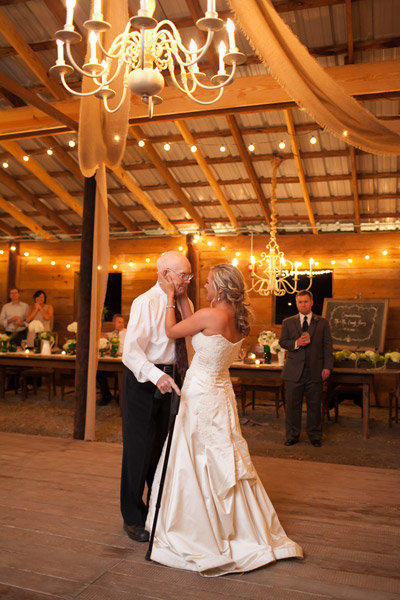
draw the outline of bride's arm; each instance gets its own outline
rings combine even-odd
[[[168,296],[165,323],[166,336],[174,339],[188,336],[192,336],[210,326],[210,320],[213,321],[214,313],[213,309],[207,308],[197,311],[189,317],[176,324],[175,311],[173,303],[173,296],[171,304]]]

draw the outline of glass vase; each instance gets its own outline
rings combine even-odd
[[[265,364],[270,364],[271,362],[271,353],[270,346],[268,345],[264,345],[264,360]]]
[[[40,334],[38,333],[36,333],[34,340],[34,353],[40,353],[41,351],[41,341]]]
[[[111,344],[110,351],[110,356],[112,357],[116,357],[118,356],[119,344],[119,343],[115,344]]]

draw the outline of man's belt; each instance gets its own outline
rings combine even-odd
[[[156,364],[155,366],[164,372],[170,375],[172,375],[174,368],[174,364]]]

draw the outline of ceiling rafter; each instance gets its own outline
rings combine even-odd
[[[19,235],[18,230],[17,228],[12,227],[0,220],[0,230],[12,237],[16,237]]]
[[[30,192],[17,181],[15,177],[13,177],[4,171],[0,169],[0,182],[2,183],[17,194],[18,198],[24,201],[34,207],[40,215],[44,216],[58,228],[66,233],[70,235],[76,234],[77,232],[76,228],[67,223],[61,218],[40,199]]]
[[[229,125],[231,134],[233,137],[241,159],[244,165],[250,181],[257,198],[262,211],[267,222],[269,225],[271,215],[267,200],[265,196],[253,165],[251,161],[246,147],[240,130],[234,115],[229,115],[226,117]]]
[[[21,35],[10,19],[6,15],[0,7],[0,32],[16,50],[25,63],[29,68],[40,80],[56,99],[61,100],[67,98],[67,93],[62,86],[49,76],[47,70],[26,41]]]
[[[194,153],[194,157],[215,194],[220,203],[224,209],[228,217],[230,222],[235,229],[237,228],[237,220],[229,204],[207,162],[203,155],[197,146],[196,146],[195,139],[184,121],[180,120],[176,120],[175,123],[182,136],[189,148],[195,145],[197,149]]]
[[[31,171],[43,184],[54,192],[64,203],[75,211],[82,218],[83,212],[82,204],[78,202],[54,179],[33,159],[31,159],[27,162],[24,161],[25,152],[20,146],[13,142],[2,142],[2,146],[27,169]]]
[[[54,239],[56,237],[51,233],[46,231],[32,219],[24,214],[24,213],[12,204],[7,200],[0,196],[0,208],[4,210],[15,219],[24,225],[34,233],[38,236],[48,240]]]
[[[111,169],[114,174],[134,196],[136,200],[142,204],[142,205],[165,230],[172,235],[177,235],[178,233],[175,227],[164,214],[160,209],[158,209],[151,199],[133,179],[131,175],[120,166],[118,166]]]
[[[317,234],[315,219],[312,208],[309,193],[307,188],[306,179],[301,159],[300,151],[297,138],[292,114],[290,110],[284,110],[284,113],[289,135],[291,140],[291,144],[296,167],[306,206],[313,233]]]
[[[192,218],[200,229],[204,229],[204,221],[198,212],[182,190],[180,183],[176,180],[160,157],[157,151],[154,147],[151,142],[147,141],[143,149],[153,165],[164,179],[169,187],[174,193],[179,202]],[[143,132],[139,126],[131,126],[130,129],[132,133],[138,141],[144,138]]]

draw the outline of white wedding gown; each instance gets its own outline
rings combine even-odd
[[[247,445],[241,434],[234,395],[229,375],[229,366],[237,357],[242,342],[231,343],[221,335],[206,336],[201,332],[192,337],[195,355],[186,376],[182,391],[180,406],[175,425],[164,488],[151,557],[154,561],[173,567],[197,571],[206,576],[216,576],[228,573],[248,571],[279,559],[304,556],[301,547],[287,537],[252,464]],[[165,450],[164,448],[154,480],[146,529],[151,531]]]

